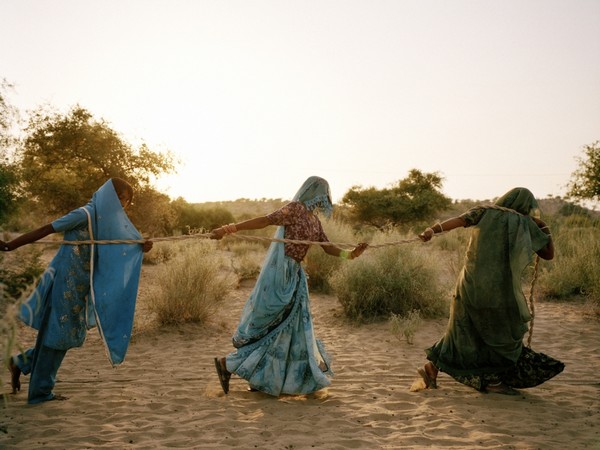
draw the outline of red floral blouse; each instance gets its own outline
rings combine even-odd
[[[294,201],[266,216],[273,225],[285,226],[284,238],[292,240],[305,240],[321,242],[328,242],[329,240],[323,230],[321,223],[317,217],[307,210],[303,203]],[[285,243],[284,246],[286,255],[299,262],[303,260],[309,249],[310,245]]]

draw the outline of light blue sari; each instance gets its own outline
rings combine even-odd
[[[310,308],[306,275],[300,263],[284,254],[284,243],[272,242],[255,286],[243,310],[237,330],[233,337],[233,343],[237,350],[226,356],[227,369],[248,381],[253,388],[274,396],[282,394],[308,394],[328,386],[333,375],[328,357],[321,342],[315,338]],[[329,216],[331,212],[331,198],[327,182],[320,177],[309,177],[294,197],[294,201],[302,202],[310,210],[319,209]],[[276,229],[275,238],[283,239],[285,228],[281,226]]]

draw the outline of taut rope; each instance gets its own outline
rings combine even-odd
[[[307,245],[333,246],[353,248],[357,245],[354,243],[340,243],[302,240],[282,239],[277,238],[236,234],[225,235],[227,236],[246,240],[261,241],[276,242]],[[69,241],[39,240],[31,243],[33,244],[80,245],[85,245],[96,244],[100,245],[119,244],[142,244],[146,241],[142,239],[140,240],[89,240]],[[185,235],[170,237],[148,238],[153,242],[183,240],[206,238],[210,238],[211,233],[198,233],[191,235]],[[369,244],[369,248],[378,248],[413,242],[421,240],[418,237],[406,239],[379,244]],[[441,235],[441,232],[436,235]]]
[[[317,241],[282,239],[269,237],[255,236],[239,234],[229,234],[228,236],[234,237],[240,239],[253,241],[276,242],[306,245],[335,246],[342,248],[354,248],[357,244],[351,243],[321,242]],[[76,245],[95,244],[99,245],[120,244],[143,244],[145,240],[92,240],[66,241],[40,240],[32,243],[47,244],[57,244]],[[530,287],[528,306],[532,317],[530,322],[527,343],[528,348],[531,344],[535,314],[534,289],[538,274],[539,256],[536,256],[534,267],[534,271]],[[212,233],[197,233],[197,234],[168,237],[161,237],[148,239],[154,242],[186,240],[193,239],[209,239]],[[378,244],[369,244],[369,248],[380,248],[420,241],[419,237],[405,239]],[[483,205],[479,208],[490,209],[494,209],[524,216],[524,215],[512,209],[496,205]],[[446,233],[438,233],[433,236],[440,236]]]

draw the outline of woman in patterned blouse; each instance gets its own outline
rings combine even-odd
[[[225,357],[215,358],[215,365],[223,391],[228,394],[230,377],[233,372],[248,381],[252,390],[258,390],[274,396],[282,394],[308,394],[328,386],[333,375],[330,365],[330,360],[321,342],[315,338],[309,303],[307,280],[301,264],[309,249],[309,245],[290,243],[272,242],[255,286],[243,310],[238,327],[233,337],[233,344],[236,350]],[[279,226],[274,238],[318,242],[328,242],[320,221],[315,212],[319,211],[330,217],[332,209],[331,197],[327,180],[314,176],[307,179],[291,202],[271,214],[234,224],[225,225],[212,231],[214,240],[236,231],[259,229],[272,225]],[[320,246],[329,255],[350,259],[360,256],[368,244],[360,244],[350,252],[331,245]]]

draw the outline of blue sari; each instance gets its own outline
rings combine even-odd
[[[78,245],[63,244],[49,265],[29,299],[21,305],[20,318],[26,324],[38,330],[43,338],[41,344],[52,349],[63,350],[81,346],[85,339],[87,329],[97,325],[111,364],[118,365],[124,360],[131,334],[143,253],[141,244]],[[127,216],[121,205],[110,179],[94,193],[86,207],[78,208],[51,223],[56,232],[64,232],[64,241],[88,240],[138,240],[142,238]]]
[[[226,356],[227,370],[247,380],[253,388],[274,396],[285,394],[308,394],[328,386],[333,375],[330,365],[330,359],[320,341],[316,339],[311,315],[306,275],[300,263],[285,254],[283,243],[272,242],[255,286],[244,307],[237,330],[233,337],[233,345],[238,349]],[[329,215],[332,210],[328,183],[320,177],[310,177],[294,197],[294,201],[302,202],[309,210],[320,209]],[[274,238],[284,239],[285,227],[278,226]]]

